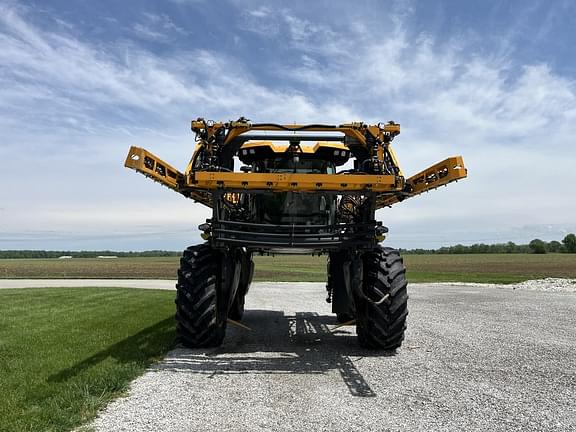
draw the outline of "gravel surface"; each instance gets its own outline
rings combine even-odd
[[[247,311],[244,321],[253,331],[230,327],[222,348],[207,350],[176,349],[144,375],[133,382],[129,395],[110,404],[91,425],[98,431],[308,431],[312,430],[341,431],[509,431],[576,431],[576,295],[564,292],[545,292],[497,287],[429,284],[411,285],[409,329],[404,345],[394,356],[362,350],[357,346],[353,326],[330,331],[336,323],[324,298],[324,284],[288,283],[260,283],[253,286],[247,300]]]
[[[519,289],[536,291],[557,292],[561,292],[576,293],[576,279],[556,278],[546,278],[544,279],[530,280],[515,284],[497,284],[475,283],[445,282],[426,284],[432,286],[447,286],[486,287],[518,290]]]
[[[172,280],[128,279],[0,279],[0,289],[19,288],[73,287],[113,287],[153,289],[174,290],[176,281]],[[531,280],[516,284],[501,285],[480,283],[454,283],[452,282],[423,284],[427,286],[485,287],[508,289],[518,289],[538,291],[565,292],[576,293],[576,279],[549,278],[538,280]],[[277,286],[289,285],[291,286],[296,284],[289,282],[277,282]],[[415,287],[422,284],[414,284]]]

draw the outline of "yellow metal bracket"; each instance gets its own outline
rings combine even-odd
[[[424,192],[429,191],[447,184],[467,177],[467,170],[464,165],[463,159],[460,155],[446,159],[414,175],[406,180],[408,188],[403,195],[385,195],[377,197],[377,208],[381,208],[392,205],[406,198],[415,196]]]
[[[135,170],[147,176],[169,188],[178,191],[178,181],[183,179],[184,175],[171,166],[143,148],[132,146],[130,149],[127,157],[124,166]]]
[[[302,192],[329,191],[338,192],[382,192],[401,191],[404,185],[400,178],[393,175],[357,175],[274,173],[245,173],[223,172],[196,172],[190,174],[187,179],[187,187],[205,190],[215,190],[219,189],[230,190],[265,190],[277,192],[297,191]]]
[[[185,178],[184,174],[148,151],[140,147],[132,146],[129,151],[124,166],[130,168],[173,190],[197,201],[209,207],[213,206],[210,194],[202,191],[192,191],[184,189],[181,186]]]

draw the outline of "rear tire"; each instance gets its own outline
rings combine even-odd
[[[361,295],[357,295],[356,303],[357,307],[357,327],[358,341],[363,347],[371,349],[393,350],[401,346],[406,328],[406,318],[408,314],[407,301],[408,303],[407,284],[403,261],[398,251],[390,248],[378,247],[371,252],[366,253],[363,257],[363,280],[361,290]]]
[[[221,279],[220,274],[221,270],[220,255],[207,244],[189,247],[183,254],[178,272],[178,277],[176,301],[176,310],[177,332],[179,340],[185,346],[191,348],[203,348],[220,346],[225,336],[226,324],[226,317],[218,317],[217,298]]]

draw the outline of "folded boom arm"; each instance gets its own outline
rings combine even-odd
[[[281,174],[265,173],[213,172],[192,172],[187,176],[144,149],[137,147],[131,147],[124,166],[139,172],[171,189],[207,206],[212,207],[210,191],[218,190],[235,191],[261,191],[284,192],[288,191],[309,192],[322,191],[340,193],[377,193],[376,208],[389,207],[405,199],[467,177],[467,171],[460,156],[449,158],[428,168],[406,180],[390,175],[319,174],[299,174],[285,173]]]
[[[192,121],[191,127],[197,136],[197,146],[184,174],[149,152],[139,147],[131,147],[125,163],[126,167],[133,169],[173,190],[207,206],[212,207],[213,192],[220,190],[227,192],[259,191],[278,192],[328,192],[338,194],[369,194],[375,197],[375,207],[380,208],[390,206],[406,199],[466,177],[468,173],[460,156],[452,157],[438,163],[407,179],[403,175],[390,144],[400,132],[400,125],[393,122],[368,125],[361,123],[351,123],[339,125],[303,125],[253,124],[242,118],[236,122],[220,123],[211,122],[200,119]],[[299,142],[315,140],[329,142],[338,141],[342,144],[329,150],[339,152],[339,148],[347,150],[355,160],[354,169],[341,174],[328,174],[285,172],[234,172],[234,158],[241,152],[253,151],[250,142],[263,138],[271,140],[282,140],[290,143],[285,152],[271,157],[297,157],[302,150]],[[271,131],[273,135],[261,135]]]

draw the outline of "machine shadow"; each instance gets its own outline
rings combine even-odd
[[[166,352],[173,345],[173,341],[175,336],[175,322],[173,316],[161,321],[138,332],[79,362],[48,377],[48,382],[63,382],[75,376],[97,364],[109,358],[113,358],[117,361],[121,363],[137,362],[146,364],[151,362],[159,355]]]
[[[197,349],[193,350],[182,348],[172,351],[164,361],[152,367],[156,370],[168,370],[212,375],[223,374],[323,374],[337,369],[352,396],[365,397],[372,397],[376,395],[354,364],[351,357],[358,357],[357,361],[363,357],[387,357],[395,355],[395,352],[385,352],[371,351],[360,348],[354,335],[344,328],[332,332],[328,326],[337,324],[335,317],[302,312],[287,317],[282,311],[248,310],[242,322],[254,330],[248,331],[230,326],[223,346],[215,349]]]

